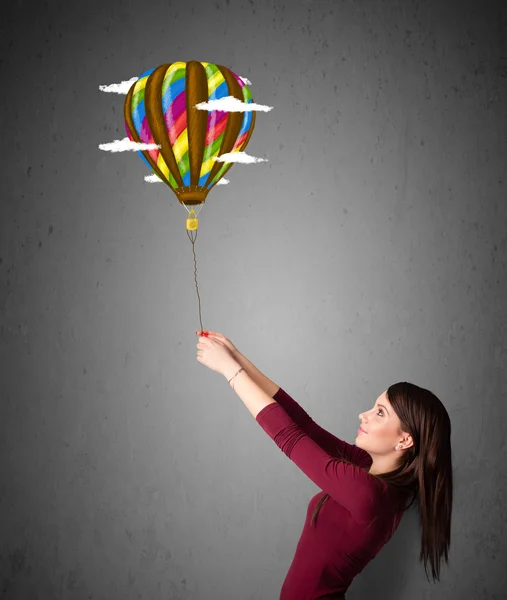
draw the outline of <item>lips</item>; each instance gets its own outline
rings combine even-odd
[[[358,433],[364,433],[366,434],[367,432],[363,430],[361,426],[358,430]]]

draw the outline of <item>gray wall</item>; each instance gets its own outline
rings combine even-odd
[[[149,171],[135,153],[107,153],[97,145],[124,137],[122,95],[100,93],[98,86],[127,80],[164,62],[198,60],[223,64],[250,80],[255,102],[276,107],[269,113],[260,113],[247,152],[270,162],[235,166],[228,172],[229,185],[214,188],[198,218],[197,271],[204,327],[225,333],[263,372],[293,395],[318,423],[353,444],[360,414],[391,384],[404,379],[430,389],[440,397],[451,415],[455,489],[450,566],[443,567],[441,584],[428,583],[418,557],[420,546],[416,512],[408,512],[395,536],[352,585],[348,598],[483,599],[505,597],[506,528],[503,516],[506,499],[506,287],[507,230],[506,175],[507,11],[496,2],[369,2],[121,2],[9,4],[1,25],[2,128],[0,292],[1,448],[0,596],[9,599],[276,599],[294,553],[310,497],[320,490],[274,445],[224,379],[196,361],[198,310],[192,247],[185,231],[186,212],[166,186],[143,181]]]

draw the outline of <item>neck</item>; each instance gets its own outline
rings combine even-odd
[[[384,474],[394,470],[398,467],[397,456],[396,459],[391,456],[378,456],[371,455],[373,460],[372,464],[368,472],[374,475]]]

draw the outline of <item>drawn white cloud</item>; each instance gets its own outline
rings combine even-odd
[[[138,143],[133,141],[126,137],[121,140],[115,140],[112,142],[100,144],[98,148],[105,151],[114,152],[135,151],[157,149],[162,146],[155,144]],[[218,156],[213,159],[218,162],[227,162],[248,164],[262,162],[268,162],[267,159],[258,158],[249,155],[244,152],[231,152]]]
[[[248,155],[244,152],[231,152],[215,157],[215,162],[230,162],[247,164],[263,162],[268,162],[268,160]]]
[[[196,104],[195,107],[199,110],[213,111],[212,110],[228,112],[241,112],[258,111],[267,112],[271,111],[274,107],[253,103],[246,103],[232,96],[228,96],[226,97]]]
[[[117,152],[147,150],[157,149],[161,147],[160,145],[154,144],[139,143],[132,141],[127,137],[126,137],[121,140],[115,140],[112,142],[101,144],[99,145],[99,149],[106,151]]]
[[[100,85],[98,90],[108,93],[113,93],[122,94],[126,95],[133,83],[139,79],[138,77],[134,77],[127,81],[123,81],[118,84]]]
[[[162,179],[157,175],[156,174],[152,174],[144,177],[144,179],[146,182],[153,183],[163,183]]]
[[[100,85],[98,90],[108,93],[113,93],[122,94],[126,95],[133,83],[139,79],[138,77],[134,77],[127,81],[123,81],[118,84]],[[246,85],[251,85],[251,82],[247,78],[239,77]]]

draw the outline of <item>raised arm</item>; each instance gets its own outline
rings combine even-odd
[[[235,354],[235,358],[248,374],[250,378],[281,406],[294,422],[316,443],[332,457],[342,457],[361,467],[370,466],[372,460],[370,455],[361,449],[340,439],[314,422],[302,407],[289,395],[283,389],[268,378],[239,351]]]

